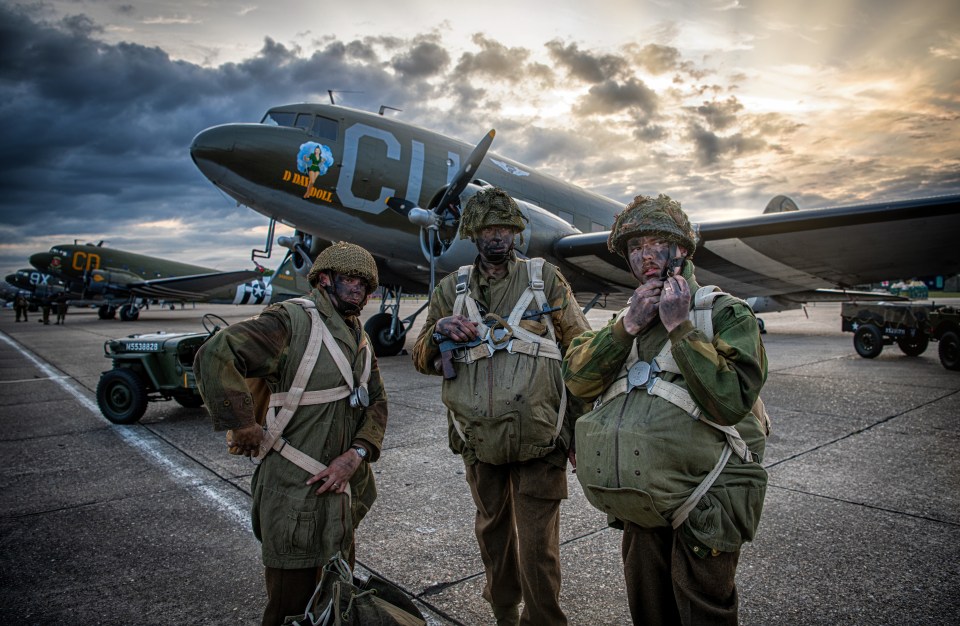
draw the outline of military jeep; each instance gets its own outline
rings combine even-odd
[[[198,408],[204,404],[196,386],[193,370],[194,357],[201,346],[221,328],[228,325],[226,321],[214,314],[205,314],[201,320],[205,332],[187,333],[157,333],[128,336],[124,338],[107,340],[104,345],[104,356],[113,360],[113,368],[102,373],[96,392],[99,408],[106,418],[117,424],[131,424],[139,421],[146,411],[148,402],[172,399],[186,408]]]

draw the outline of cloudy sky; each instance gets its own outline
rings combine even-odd
[[[382,104],[402,109],[395,117],[474,143],[491,127],[497,130],[493,151],[623,202],[638,194],[669,193],[698,221],[758,214],[773,195],[785,193],[807,208],[960,192],[960,4],[953,0],[896,1],[892,0],[645,0],[440,2],[435,0],[321,2],[204,0],[178,1],[48,0],[30,4],[0,0],[0,108],[4,120],[0,154],[0,270],[5,274],[25,265],[29,254],[75,239],[227,269],[250,267],[249,250],[265,242],[266,219],[221,195],[193,166],[187,148],[196,132],[222,122],[257,122],[271,105],[326,100],[332,88],[339,104],[375,111]]]

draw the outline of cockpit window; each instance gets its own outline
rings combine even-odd
[[[338,123],[334,120],[325,117],[317,116],[313,124],[311,132],[314,135],[324,139],[333,140],[337,140],[338,128]]]
[[[296,113],[288,112],[269,111],[265,116],[261,122],[263,124],[277,126],[286,126],[290,127],[294,126],[295,114]]]
[[[307,130],[311,127],[312,115],[307,113],[300,113],[296,115],[295,127]]]
[[[338,135],[338,122],[332,119],[314,115],[310,113],[300,113],[276,111],[269,111],[264,117],[261,123],[266,125],[292,127],[300,128],[319,138],[335,141]]]

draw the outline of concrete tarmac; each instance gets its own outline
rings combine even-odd
[[[117,427],[99,414],[94,393],[100,374],[111,366],[101,347],[108,338],[159,331],[201,331],[200,316],[211,311],[234,323],[257,312],[253,307],[200,305],[172,311],[153,307],[136,322],[100,321],[95,310],[71,309],[63,326],[15,322],[12,309],[0,310],[0,618],[3,624],[258,624],[265,598],[258,546],[249,528],[251,462],[226,454],[223,433],[214,432],[204,409],[185,409],[173,402],[152,403],[140,424]],[[944,624],[960,612],[960,392],[960,374],[940,367],[934,342],[922,356],[910,358],[891,345],[875,360],[862,359],[854,352],[851,334],[840,332],[839,305],[819,305],[806,310],[764,315],[770,375],[762,394],[774,423],[764,462],[771,478],[757,540],[743,549],[738,575],[742,624]],[[445,414],[440,399],[440,378],[417,374],[407,354],[379,361],[391,403],[383,456],[374,466],[380,496],[357,533],[357,558],[362,567],[396,583],[418,601],[431,624],[493,624],[481,594],[484,576],[473,533],[474,512],[460,459],[448,451]],[[569,472],[570,497],[561,508],[562,603],[572,624],[629,624],[619,553],[620,534],[585,500],[575,475]],[[609,320],[610,311],[594,310],[589,316],[595,329]],[[422,303],[410,300],[400,310],[406,315]],[[407,341],[408,350],[419,328],[419,319]],[[377,312],[372,301],[364,315]]]

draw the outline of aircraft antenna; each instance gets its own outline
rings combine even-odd
[[[361,91],[339,90],[328,89],[327,91],[330,100],[330,104],[336,105],[334,93],[338,93],[342,94],[347,93],[364,93]]]
[[[379,115],[383,116],[385,110],[388,109],[399,112],[403,111],[402,110],[398,108],[393,107],[386,105],[381,105],[379,109]]]

